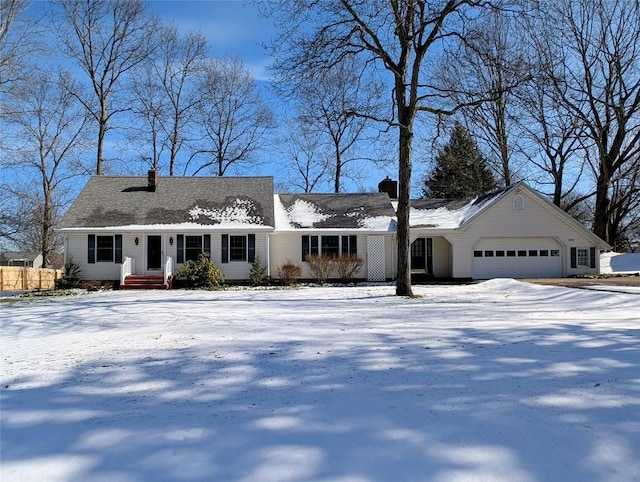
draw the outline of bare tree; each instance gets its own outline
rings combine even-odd
[[[33,40],[37,21],[27,20],[23,14],[28,5],[27,0],[0,0],[0,93],[8,91],[9,83],[16,80],[25,71],[21,67],[27,57],[35,47]]]
[[[553,82],[554,88],[564,107],[573,114],[583,127],[582,135],[593,148],[585,151],[595,177],[594,233],[614,246],[621,233],[615,209],[624,193],[614,187],[624,174],[634,172],[629,166],[637,162],[640,151],[640,2],[636,0],[620,0],[605,2],[593,0],[581,0],[573,2],[555,2],[546,9],[545,42],[553,42],[556,61],[548,66],[548,76]],[[628,196],[638,195],[632,190],[628,190]],[[556,25],[564,25],[561,30]]]
[[[310,0],[297,0],[286,3],[286,8],[279,4],[271,12],[280,16],[281,35],[274,44],[275,68],[281,81],[295,83],[310,76],[319,78],[318,72],[328,71],[348,56],[359,56],[366,66],[386,80],[390,103],[389,118],[376,120],[385,121],[398,130],[398,164],[399,192],[397,214],[398,271],[395,294],[411,296],[409,219],[414,125],[418,113],[425,112],[438,116],[454,113],[460,106],[451,101],[450,93],[442,90],[433,82],[431,65],[441,53],[443,45],[465,37],[466,13],[476,16],[485,2],[469,0],[444,0],[427,2],[418,0],[372,0],[364,2],[355,0],[328,0],[321,2]],[[313,28],[309,24],[310,19],[315,22]]]
[[[209,62],[197,89],[200,94],[197,117],[197,128],[202,130],[203,136],[194,148],[184,171],[195,175],[203,171],[208,171],[222,177],[230,167],[237,169],[241,166],[254,161],[253,156],[260,147],[266,132],[272,126],[273,118],[271,110],[267,107],[256,89],[255,81],[251,73],[239,59],[216,59]]]
[[[54,15],[52,22],[62,46],[65,54],[74,59],[89,79],[93,95],[92,99],[75,93],[97,124],[98,131],[95,174],[99,175],[103,174],[104,149],[105,136],[110,128],[113,117],[131,108],[124,103],[118,104],[116,100],[124,75],[145,59],[154,48],[153,35],[156,23],[154,19],[145,14],[143,1],[139,0],[57,0],[56,4],[62,13],[62,22]]]
[[[447,48],[440,73],[443,85],[451,92],[456,102],[469,104],[461,112],[470,131],[488,148],[490,165],[505,187],[513,183],[514,172],[519,169],[514,164],[515,145],[519,136],[514,132],[516,125],[515,120],[521,115],[514,90],[528,83],[531,77],[530,67],[526,60],[518,34],[519,26],[513,18],[521,13],[498,9],[493,9],[473,25],[466,38],[457,49]],[[488,102],[472,103],[478,92],[493,93]],[[459,88],[460,84],[465,84],[467,88]]]
[[[20,170],[22,180],[35,180],[25,186],[20,197],[29,204],[20,208],[28,214],[35,230],[35,238],[39,241],[44,265],[48,264],[56,244],[53,227],[60,210],[64,185],[72,177],[86,173],[81,169],[80,154],[86,141],[85,130],[89,119],[83,107],[71,93],[75,88],[69,74],[62,72],[57,75],[47,72],[38,72],[34,66],[30,82],[21,84],[20,88],[13,89],[6,118],[9,124],[12,148],[8,152],[11,166]],[[34,232],[24,229],[23,236]],[[39,187],[35,191],[34,184]]]
[[[377,139],[370,133],[373,122],[372,118],[377,114],[380,94],[379,82],[370,76],[362,78],[362,66],[357,65],[357,59],[353,57],[345,57],[343,61],[325,72],[318,78],[312,78],[303,86],[298,84],[295,89],[300,121],[305,123],[308,130],[313,130],[318,137],[327,139],[333,153],[332,173],[333,177],[333,191],[337,193],[341,191],[341,182],[343,178],[353,177],[354,172],[348,168],[361,161],[376,161],[361,155],[366,149],[359,149],[364,143],[370,147]]]
[[[307,193],[313,192],[325,178],[331,161],[331,152],[317,134],[315,126],[311,126],[301,119],[293,119],[288,122],[287,134],[283,143],[285,149],[282,166],[283,171],[288,173],[288,184]]]

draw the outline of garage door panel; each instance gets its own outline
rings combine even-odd
[[[484,238],[474,245],[473,271],[475,279],[486,279],[502,277],[523,278],[556,277],[562,277],[562,265],[561,248],[556,240],[549,238]]]

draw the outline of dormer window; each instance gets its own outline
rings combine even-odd
[[[522,195],[515,195],[513,199],[513,210],[524,210],[524,199]]]

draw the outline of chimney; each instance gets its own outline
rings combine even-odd
[[[378,189],[380,193],[387,193],[392,200],[397,199],[398,182],[391,179],[387,176],[385,179],[378,184]]]
[[[153,169],[153,168],[148,171],[148,190],[152,192],[155,192],[158,182],[157,170]]]

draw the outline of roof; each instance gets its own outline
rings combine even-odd
[[[273,200],[273,181],[271,177],[160,177],[155,191],[148,189],[148,177],[119,177],[93,176],[89,181],[59,224],[58,229],[121,227],[149,227],[155,225],[168,226],[181,225],[229,228],[257,228],[274,226]]]
[[[389,197],[387,193],[357,193],[355,194],[276,194],[274,198],[276,222],[276,230],[281,231],[316,229],[386,231],[395,231],[395,212]]]
[[[40,253],[34,252],[26,252],[8,251],[0,252],[0,258],[5,260],[28,261],[32,261],[40,255]]]
[[[469,220],[503,194],[511,188],[507,188],[473,198],[463,199],[420,199],[411,201],[410,222],[410,227],[415,228],[456,229]]]

